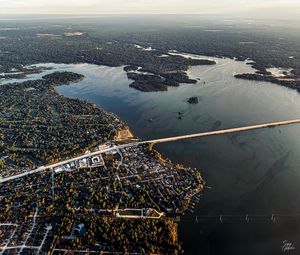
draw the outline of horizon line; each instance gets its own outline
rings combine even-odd
[[[213,16],[226,17],[230,17],[234,19],[240,19],[247,20],[251,19],[270,20],[276,19],[279,20],[297,20],[300,18],[292,17],[282,17],[279,19],[275,17],[259,17],[248,15],[247,16],[243,15],[230,14],[220,13],[117,13],[87,14],[82,13],[82,14],[59,13],[26,13],[22,14],[18,13],[8,13],[10,14],[5,13],[5,14],[0,12],[1,18],[0,16],[0,21],[2,20],[6,20],[7,18],[12,17],[16,18],[18,17],[22,18],[22,17],[26,18],[31,16],[38,17],[44,19],[48,17],[55,17],[59,16],[64,17],[94,17],[117,16],[153,16],[203,16],[210,17],[208,16],[215,17]],[[44,17],[39,17],[39,16],[43,16]]]

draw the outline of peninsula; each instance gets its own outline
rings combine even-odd
[[[182,250],[178,241],[176,217],[187,211],[191,211],[196,204],[204,185],[199,171],[174,164],[164,158],[148,144],[140,144],[128,147],[121,145],[136,140],[130,134],[128,127],[116,115],[106,112],[92,104],[75,99],[66,98],[56,92],[54,87],[66,84],[75,83],[85,78],[80,74],[68,72],[54,72],[38,80],[31,80],[20,83],[7,84],[0,86],[0,117],[1,135],[0,170],[1,180],[10,180],[0,183],[1,206],[0,211],[0,221],[5,230],[3,240],[7,240],[6,246],[0,249],[18,252],[20,248],[27,252],[38,251],[59,254],[63,251],[76,250],[101,252],[181,254]],[[63,163],[55,163],[71,157],[76,159]],[[48,164],[52,164],[51,170],[43,171]],[[22,174],[23,178],[13,178]]]

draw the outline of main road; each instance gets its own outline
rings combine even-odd
[[[0,183],[4,183],[8,181],[18,179],[30,175],[40,172],[48,170],[53,170],[54,168],[62,166],[75,161],[90,157],[96,156],[103,153],[111,151],[125,148],[132,147],[144,144],[153,144],[171,142],[188,139],[202,137],[220,135],[241,132],[274,127],[290,125],[295,124],[300,124],[300,119],[293,120],[283,121],[255,125],[235,128],[220,130],[198,133],[178,136],[166,138],[156,139],[125,144],[112,146],[113,147],[106,147],[94,152],[89,153],[67,160],[56,163],[51,165],[39,167],[39,168],[22,173],[4,178],[0,178]]]

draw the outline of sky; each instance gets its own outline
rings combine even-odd
[[[288,17],[300,17],[300,0],[0,0],[0,15],[15,14],[57,14],[86,15],[91,14],[95,15],[108,14],[235,14],[253,16],[258,15],[281,18]]]

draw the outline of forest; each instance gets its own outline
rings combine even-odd
[[[267,68],[274,67],[291,68],[294,74],[299,73],[300,53],[300,41],[295,30],[288,32],[279,26],[275,28],[264,24],[260,27],[230,26],[215,22],[202,24],[198,26],[183,26],[169,24],[166,30],[166,24],[160,25],[150,19],[147,24],[138,25],[130,23],[131,28],[126,26],[126,21],[118,28],[114,22],[101,24],[101,20],[89,20],[84,23],[79,21],[71,24],[47,22],[45,21],[40,27],[33,23],[4,22],[0,27],[5,27],[0,32],[0,72],[9,73],[13,70],[20,71],[24,70],[24,66],[39,63],[87,63],[111,66],[130,66],[141,67],[140,71],[152,74],[154,76],[128,74],[134,80],[131,86],[144,91],[167,90],[167,86],[176,86],[180,83],[188,83],[193,82],[186,77],[186,72],[190,65],[205,65],[214,63],[207,60],[194,60],[168,54],[171,50],[202,55],[233,58],[240,62],[249,58],[259,74],[268,75]],[[78,35],[68,37],[70,31],[81,31]],[[18,29],[7,29],[7,27],[15,27]]]

